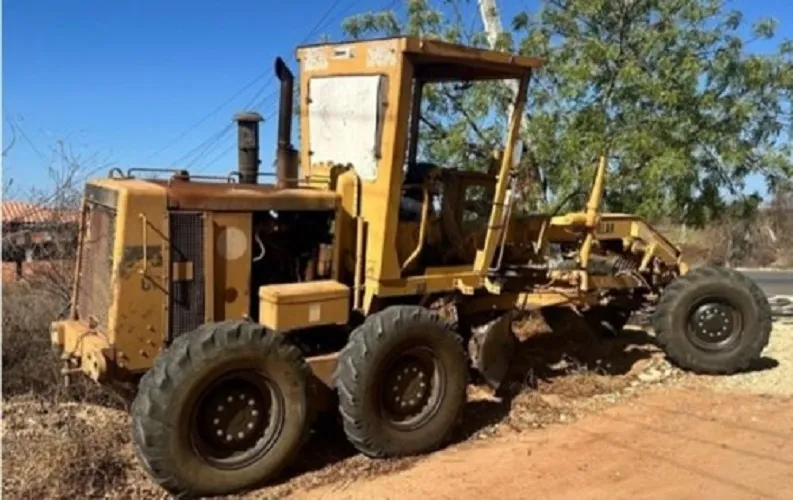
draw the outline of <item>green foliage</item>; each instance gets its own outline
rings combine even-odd
[[[513,18],[508,32],[497,41],[498,48],[546,58],[546,66],[533,77],[527,114],[529,152],[521,175],[526,179],[524,197],[533,199],[532,208],[548,207],[575,189],[587,189],[598,154],[607,150],[610,165],[606,209],[633,212],[649,217],[668,216],[698,225],[725,213],[726,198],[738,198],[737,207],[756,206],[755,200],[742,197],[747,175],[763,174],[771,190],[793,176],[793,153],[788,137],[791,130],[791,94],[793,90],[793,42],[783,40],[774,53],[749,53],[751,41],[774,39],[775,20],[759,20],[751,26],[751,39],[740,35],[745,22],[740,12],[726,10],[721,0],[545,0],[537,12],[522,12]],[[422,150],[426,157],[443,165],[473,168],[485,168],[471,159],[484,157],[503,142],[505,124],[504,87],[491,84],[477,84],[462,91],[442,85],[428,92],[422,134],[445,135]],[[477,15],[471,23],[476,2],[463,0],[408,0],[403,17],[392,11],[361,14],[345,20],[344,29],[352,38],[404,34],[427,36],[475,46],[488,46]],[[472,156],[470,142],[475,142],[480,151]]]

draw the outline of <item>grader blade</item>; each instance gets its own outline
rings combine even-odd
[[[472,327],[472,333],[468,347],[472,365],[482,376],[488,385],[495,389],[499,388],[507,373],[514,353],[517,340],[511,329],[512,312],[506,312],[484,323]]]

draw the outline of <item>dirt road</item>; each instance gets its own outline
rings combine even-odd
[[[466,443],[425,458],[407,470],[350,484],[342,482],[292,496],[301,499],[369,499],[566,498],[574,499],[631,498],[721,498],[788,498],[793,487],[793,397],[719,394],[702,389],[681,388],[655,390],[602,412],[590,415],[573,425],[561,425],[478,444]]]
[[[453,445],[427,456],[375,461],[356,453],[338,428],[320,426],[306,449],[280,483],[234,497],[239,500],[302,499],[498,499],[551,498],[555,499],[650,498],[699,499],[792,498],[793,484],[793,325],[779,320],[762,359],[748,372],[728,377],[702,377],[679,371],[668,363],[645,331],[630,328],[616,339],[576,344],[544,336],[523,342],[519,376],[526,386],[513,398],[501,401],[473,386],[465,418]],[[19,396],[3,402],[3,495],[9,498],[169,498],[143,472],[135,458],[130,440],[128,413],[93,403],[47,401],[31,396]]]

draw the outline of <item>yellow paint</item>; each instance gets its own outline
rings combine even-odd
[[[251,240],[252,218],[251,213],[214,213],[212,219],[212,240],[214,257],[213,288],[211,295],[207,295],[205,300],[211,303],[215,320],[238,319],[249,313],[250,301],[250,277],[252,257],[251,252],[252,244]],[[233,296],[233,300],[226,299]]]
[[[163,225],[167,218],[166,189],[161,185],[139,180],[105,180],[101,184],[118,192],[118,201],[112,277],[110,285],[113,292],[107,334],[109,344],[114,347],[117,364],[124,369],[133,371],[148,368],[159,351],[166,336],[164,310],[168,300],[168,268],[163,251],[158,262],[152,259],[153,255],[147,255],[147,260],[138,260],[121,265],[125,249],[144,246],[158,246],[162,249],[167,240]]]
[[[345,325],[349,319],[349,287],[333,280],[322,280],[309,282],[282,284],[263,286],[259,288],[260,308],[260,315],[259,322],[275,332],[286,332],[303,328],[335,324]]]
[[[403,37],[391,39],[305,46],[296,50],[300,65],[301,168],[304,177],[312,178],[316,167],[320,178],[326,166],[312,166],[309,103],[309,89],[312,79],[340,75],[383,75],[387,80],[386,110],[381,129],[381,156],[378,162],[376,180],[360,182],[360,192],[354,195],[359,201],[344,210],[349,218],[360,217],[360,222],[346,227],[357,227],[358,232],[365,230],[365,241],[347,238],[338,242],[342,266],[351,260],[345,255],[353,255],[363,261],[363,278],[353,283],[355,296],[354,305],[367,311],[375,295],[391,295],[397,287],[404,293],[414,289],[414,281],[427,281],[427,289],[434,289],[438,282],[436,278],[411,277],[409,282],[402,279],[412,271],[412,261],[421,251],[423,236],[432,229],[425,226],[420,238],[412,238],[416,244],[404,258],[402,248],[411,238],[405,237],[398,220],[398,210],[402,189],[409,116],[412,102],[411,84],[415,75],[430,81],[447,79],[443,72],[444,63],[461,64],[480,74],[520,80],[522,89],[498,178],[502,179],[497,192],[501,200],[506,187],[506,173],[509,169],[525,97],[529,71],[542,65],[541,59],[467,47],[419,38]],[[478,276],[483,276],[503,231],[492,227],[479,259]],[[452,272],[445,281],[452,291],[463,279],[469,287],[473,278],[468,272],[457,276]],[[362,273],[354,263],[350,273],[354,277]],[[362,286],[364,296],[363,301],[357,299]],[[421,76],[414,72],[421,67]]]
[[[688,269],[678,249],[640,218],[625,214],[601,214],[600,207],[605,179],[605,162],[602,158],[586,209],[562,215],[510,216],[505,201],[531,70],[542,65],[541,59],[466,47],[420,38],[399,38],[300,47],[297,52],[300,68],[301,181],[299,189],[179,180],[159,181],[107,179],[90,182],[117,194],[117,216],[114,236],[112,278],[107,285],[112,295],[107,324],[91,327],[84,318],[54,324],[52,343],[65,347],[66,355],[81,359],[81,368],[98,379],[114,368],[137,371],[148,369],[166,340],[169,313],[168,296],[170,280],[192,280],[202,272],[205,282],[205,322],[247,316],[252,294],[258,294],[261,324],[281,333],[314,326],[347,324],[353,309],[367,314],[378,297],[422,296],[458,291],[464,313],[510,308],[533,309],[555,305],[596,303],[600,289],[636,287],[633,276],[590,276],[585,270],[553,271],[540,283],[525,281],[519,293],[487,275],[503,244],[511,263],[542,262],[550,242],[585,241],[579,255],[583,264],[601,248],[601,240],[620,240],[646,266],[653,257],[684,272]],[[399,220],[411,110],[414,104],[413,83],[450,80],[449,65],[465,67],[474,79],[518,79],[519,88],[503,151],[495,151],[489,173],[444,170],[436,179],[443,184],[443,201],[439,213],[430,202],[429,182],[421,186],[425,194],[420,222]],[[351,166],[312,162],[308,92],[313,80],[321,77],[378,75],[386,78],[376,178],[362,181]],[[252,210],[335,210],[334,237],[329,280],[269,285],[250,291]],[[202,213],[204,237],[204,270],[189,263],[170,266],[169,209]],[[483,188],[493,205],[487,216],[471,221],[463,218],[469,187]],[[310,359],[318,377],[325,380],[335,363],[334,353]],[[423,269],[430,249],[440,254],[442,262]]]

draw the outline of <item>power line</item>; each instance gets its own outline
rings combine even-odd
[[[212,110],[190,126],[180,134],[165,145],[146,157],[143,161],[145,163],[157,156],[181,140],[193,130],[217,114],[227,105],[269,74],[271,78],[264,84],[265,88],[274,78],[270,71],[263,71],[252,80]]]
[[[329,19],[329,15],[341,4],[341,0],[335,0],[320,18],[311,30],[299,43],[299,45],[305,44],[312,36],[332,23],[338,20],[349,13],[349,12],[361,0],[353,0],[346,5],[334,18]],[[214,151],[221,142],[228,138],[228,133],[234,125],[232,123],[223,128],[219,133],[213,135],[205,141],[182,157],[182,158],[189,157],[200,149],[201,150],[185,168],[188,168],[193,165],[202,157],[206,157],[209,153]],[[233,149],[234,145],[233,143],[223,149],[220,153],[216,155],[210,160],[202,164],[196,171],[199,172],[209,167]],[[264,104],[271,98],[277,94],[276,90],[263,98],[259,105],[253,107],[260,110]],[[390,0],[380,10],[386,10],[390,9],[399,3],[405,0]],[[275,115],[275,110],[263,119],[266,121]],[[210,141],[213,145],[207,145]]]
[[[44,163],[48,163],[47,159],[29,137],[26,133],[18,120],[14,119],[12,125],[10,117],[8,120],[10,125],[18,131],[25,141],[42,161]]]
[[[174,163],[178,163],[181,159],[185,161],[191,156],[196,155],[185,167],[187,169],[203,158],[222,141],[228,137],[233,128],[233,121],[227,124],[224,128],[194,148],[189,152]],[[256,98],[263,92],[263,88],[245,105],[245,110],[253,106],[257,108],[262,106],[266,101],[277,93],[277,91],[272,92],[266,96],[262,98],[258,105],[255,105]]]
[[[236,145],[236,143],[232,141],[231,143],[218,154],[208,161],[203,163],[201,166],[196,169],[197,173],[205,170],[231,151]],[[266,121],[272,118],[277,112],[274,111],[262,119]]]
[[[195,147],[178,158],[172,165],[185,161],[192,157],[194,158],[188,163],[188,167],[194,164],[201,158],[212,152],[228,133],[233,124],[224,127],[218,132],[214,133]],[[314,25],[309,32],[298,44],[304,44],[318,31],[325,28],[339,17],[328,19],[332,12],[341,4],[341,0],[334,0],[328,8]],[[263,93],[269,83],[273,80],[274,76],[254,95],[249,104],[245,108],[247,109],[251,107],[253,102]],[[352,0],[341,13],[342,16],[361,0]],[[262,98],[261,106],[277,94],[277,90]]]
[[[212,110],[167,144],[146,157],[145,162],[161,153],[182,139],[194,129],[219,112],[224,107],[269,74],[270,78],[254,96],[253,100],[265,90],[275,77],[269,70],[261,73],[235,93]],[[304,44],[319,30],[326,28],[330,23],[347,14],[360,0],[353,0],[341,11],[340,15],[333,19],[327,19],[331,12],[340,4],[342,0],[334,0],[330,6],[299,44]],[[195,152],[200,150],[208,152],[227,135],[233,126],[232,122],[178,159],[188,158]],[[69,187],[75,184],[82,184],[99,171],[111,167],[112,163],[94,168],[75,181],[71,181],[56,189],[54,193],[44,199],[39,205],[46,205],[58,197]],[[212,164],[230,151],[234,146],[233,142],[229,147],[225,148],[221,154],[215,156],[200,169],[202,169]],[[43,158],[41,153],[24,133],[17,123],[17,128],[38,155]],[[259,107],[275,95],[277,90],[264,97],[260,102]],[[402,0],[392,0],[382,9],[386,10],[391,8]],[[266,121],[276,114],[273,110],[265,119]],[[23,214],[23,217],[35,212],[31,210],[29,214]],[[198,155],[199,158],[204,155]]]
[[[269,74],[270,78],[264,83],[260,89],[254,96],[252,100],[257,99],[271,83],[275,77],[270,70],[263,72],[229,98],[213,109],[213,110],[189,127],[173,140],[144,159],[144,163],[167,149],[174,144],[182,139],[192,131],[219,112],[228,104],[255,84]],[[310,31],[308,35],[304,38],[304,41],[313,35],[316,30],[322,27],[322,24],[336,7],[340,4],[341,0],[334,0],[329,7]],[[178,163],[187,159],[205,144],[203,141],[201,144],[176,160],[173,164]],[[217,134],[213,134],[207,141],[211,141]],[[225,127],[221,133],[225,132]],[[354,0],[355,3],[360,0]]]

